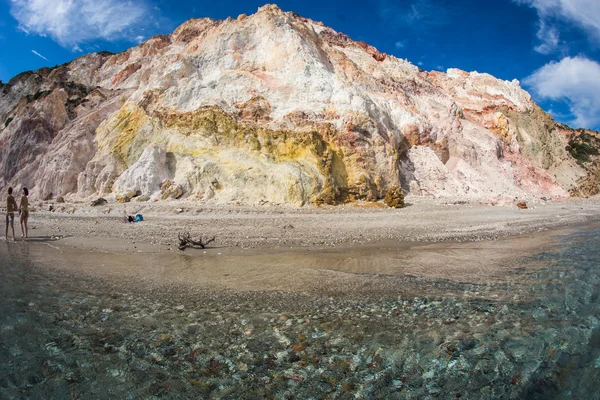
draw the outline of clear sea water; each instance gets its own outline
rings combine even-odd
[[[410,284],[423,286],[420,297],[352,299],[306,299],[283,294],[212,295],[208,292],[187,296],[172,288],[142,290],[96,279],[70,276],[33,263],[27,245],[1,244],[0,255],[0,399],[79,398],[83,399],[192,398],[283,398],[540,399],[600,399],[600,229],[596,228],[561,237],[557,247],[520,261],[519,284],[465,285],[416,279]],[[476,297],[461,295],[466,291],[479,293]]]

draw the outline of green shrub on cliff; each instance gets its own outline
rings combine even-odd
[[[596,137],[582,131],[579,136],[575,136],[570,140],[566,149],[570,154],[574,158],[580,163],[589,162],[590,160],[590,156],[596,156],[600,154],[599,147],[600,149],[600,139],[596,138]]]

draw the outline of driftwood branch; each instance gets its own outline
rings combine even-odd
[[[178,233],[179,243],[179,250],[184,251],[187,247],[199,249],[204,249],[207,245],[215,240],[215,236],[209,239],[205,239],[203,236],[197,239],[192,239],[190,234],[188,232],[184,233]]]

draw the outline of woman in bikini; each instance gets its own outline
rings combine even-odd
[[[23,190],[23,194],[21,198],[20,205],[20,224],[22,233],[22,237],[28,238],[28,222],[29,212],[28,205],[29,207],[28,200],[28,189],[24,187]]]
[[[8,229],[10,224],[12,231],[13,237],[13,241],[15,241],[14,224],[14,215],[17,208],[17,204],[12,194],[13,190],[11,186],[8,190],[8,195],[6,205],[6,221],[5,236],[5,240],[8,240]]]

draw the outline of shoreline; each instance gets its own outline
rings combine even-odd
[[[18,257],[22,256],[54,273],[112,281],[118,284],[139,285],[156,290],[176,288],[193,292],[206,291],[213,293],[280,293],[359,298],[372,296],[391,297],[410,292],[418,294],[419,280],[454,286],[497,284],[502,285],[519,284],[524,272],[519,270],[518,261],[555,245],[558,236],[595,227],[600,223],[600,201],[562,202],[527,210],[467,205],[444,206],[430,203],[418,204],[403,210],[326,209],[292,210],[225,210],[205,212],[202,216],[164,215],[164,210],[174,204],[161,204],[146,210],[144,222],[130,224],[119,222],[118,218],[94,215],[87,209],[81,211],[82,215],[68,216],[50,213],[35,213],[30,226],[31,237],[27,242],[5,243],[0,254],[6,251]],[[178,231],[200,223],[211,224],[214,230],[230,233],[208,249],[179,251],[173,240]],[[427,215],[416,224],[408,220]],[[267,240],[256,242],[261,234]],[[409,235],[430,239],[417,240]],[[254,237],[245,234],[254,230]],[[403,219],[390,217],[400,215]]]

